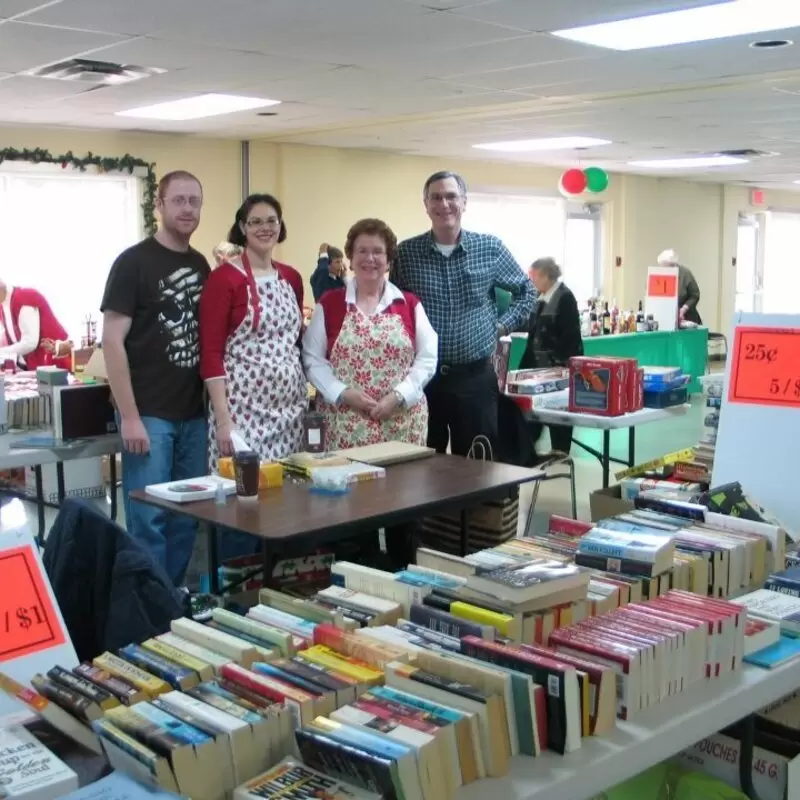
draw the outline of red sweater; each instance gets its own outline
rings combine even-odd
[[[6,329],[6,336],[8,343],[12,344],[20,340],[19,314],[22,307],[33,307],[38,311],[40,323],[39,341],[36,348],[31,352],[22,356],[27,370],[36,370],[39,366],[52,365],[67,369],[71,369],[71,357],[66,355],[56,359],[53,354],[45,352],[41,345],[42,339],[50,339],[54,341],[67,341],[69,337],[66,331],[57,319],[44,296],[35,289],[14,287],[9,301],[11,320],[11,330],[8,329],[8,320],[3,319],[3,324]]]
[[[211,272],[201,295],[199,307],[200,369],[203,380],[225,376],[224,354],[228,338],[237,330],[246,317],[248,304],[254,308],[253,328],[259,324],[260,308],[257,289],[252,272],[246,263],[225,262]],[[273,261],[279,279],[288,281],[297,298],[298,306],[302,317],[304,293],[302,277],[293,267]]]

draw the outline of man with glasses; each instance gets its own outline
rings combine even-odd
[[[439,364],[436,375],[426,388],[429,407],[428,446],[445,453],[449,442],[452,454],[467,455],[475,436],[484,435],[496,446],[498,426],[498,385],[492,359],[499,337],[522,327],[533,309],[535,294],[532,284],[509,251],[496,236],[462,230],[461,219],[467,203],[467,189],[464,179],[458,173],[443,171],[431,175],[424,184],[423,201],[433,227],[430,231],[400,243],[394,274],[394,283],[419,297],[439,338]],[[495,288],[506,289],[513,296],[508,310],[498,317],[495,296]]]
[[[191,237],[199,225],[203,196],[198,178],[183,170],[164,175],[157,188],[156,207],[161,223],[157,233],[123,252],[114,262],[107,281],[101,307],[103,314],[103,348],[107,374],[118,413],[124,448],[122,458],[123,496],[127,530],[154,555],[176,585],[182,583],[194,546],[197,525],[184,516],[167,515],[153,507],[129,501],[129,493],[152,484],[197,477],[207,472],[207,429],[199,367],[198,306],[201,290],[210,272],[206,258],[189,246]]]

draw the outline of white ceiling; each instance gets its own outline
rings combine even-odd
[[[0,0],[0,123],[11,124],[172,131],[241,138],[265,138],[316,145],[375,148],[442,157],[488,157],[470,145],[485,141],[576,135],[610,138],[615,144],[580,157],[611,169],[624,169],[628,160],[684,156],[748,147],[780,153],[742,166],[709,172],[707,178],[789,184],[800,177],[800,29],[645,51],[613,52],[551,37],[548,30],[708,4],[708,0],[281,0]],[[247,112],[191,122],[163,123],[117,117],[113,112],[206,92],[232,92],[283,100],[270,118]],[[24,72],[75,56],[163,69],[167,72],[132,84],[87,91],[86,84],[27,77]],[[558,165],[577,164],[579,153],[537,153],[495,157]],[[778,50],[757,50],[747,46],[753,38],[789,38],[798,44]]]

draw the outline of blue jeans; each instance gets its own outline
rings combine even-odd
[[[181,585],[193,551],[198,523],[184,515],[169,514],[155,507],[129,500],[130,492],[143,489],[148,485],[200,477],[208,474],[207,437],[207,421],[202,417],[180,422],[175,422],[153,417],[143,417],[142,421],[150,438],[150,451],[145,455],[122,452],[122,484],[127,531],[145,547],[164,568],[176,587]]]

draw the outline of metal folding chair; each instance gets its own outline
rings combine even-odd
[[[568,472],[560,472],[553,474],[545,474],[542,478],[535,482],[531,500],[522,537],[527,536],[531,529],[540,486],[542,482],[553,480],[566,479],[570,481],[572,518],[577,519],[576,485],[574,460],[570,455],[559,453],[553,453],[551,458],[536,466],[546,472],[550,467],[563,466],[568,467]]]

